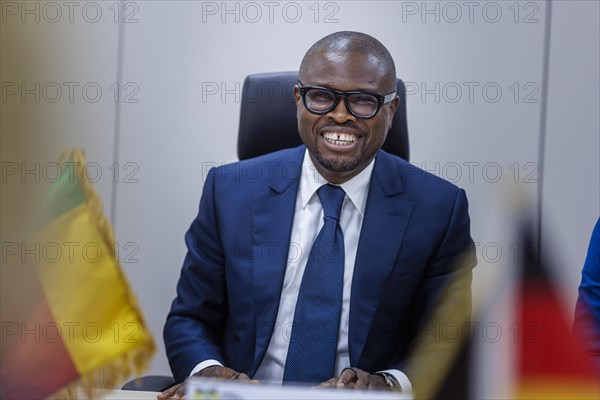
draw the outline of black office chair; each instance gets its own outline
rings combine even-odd
[[[173,386],[176,382],[172,376],[156,375],[147,375],[129,381],[122,386],[121,390],[148,391],[157,392],[161,392]]]
[[[273,73],[254,74],[247,76],[243,84],[238,139],[238,158],[242,160],[269,153],[277,150],[299,146],[302,142],[299,136],[297,127],[296,110],[292,89],[298,80],[298,72],[277,72]],[[409,148],[406,109],[406,95],[404,83],[398,78],[397,83],[397,94],[400,100],[391,128],[382,149],[409,160]],[[152,391],[164,391],[176,383],[171,376],[150,375],[132,380],[121,387],[125,390]]]
[[[265,154],[285,148],[296,147],[302,143],[297,130],[296,107],[293,96],[293,87],[298,81],[298,72],[276,72],[248,75],[245,80],[242,91],[242,96],[238,137],[238,158],[242,160]],[[406,111],[406,93],[404,83],[398,78],[397,83],[397,91],[400,101],[389,132],[383,147],[387,152],[397,155],[408,161],[409,157],[409,146]]]

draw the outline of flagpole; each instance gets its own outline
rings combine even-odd
[[[121,83],[123,74],[124,52],[124,19],[119,17],[117,65],[117,85],[118,101],[115,102],[114,138],[113,143],[113,166],[118,165],[119,159],[120,136],[121,120],[122,106],[121,95],[120,91],[122,87]],[[119,180],[113,180],[111,195],[110,210],[110,221],[112,226],[115,227],[116,217],[116,206],[118,186]],[[123,7],[123,0],[119,0],[119,12]]]
[[[537,201],[538,205],[536,238],[537,242],[537,256],[539,261],[541,254],[542,230],[542,208],[543,204],[542,200],[543,190],[545,158],[548,97],[549,68],[550,54],[551,21],[552,13],[552,0],[547,0],[546,5],[544,35],[543,62],[542,67],[541,101],[539,140],[538,156],[539,174]]]

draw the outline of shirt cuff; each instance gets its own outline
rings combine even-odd
[[[196,365],[192,370],[189,375],[189,377],[190,377],[196,373],[206,368],[213,366],[224,366],[218,361],[213,359],[209,359],[204,361],[203,361]]]
[[[400,385],[403,393],[411,393],[412,391],[412,385],[410,381],[406,375],[402,372],[400,370],[394,369],[390,369],[386,370],[379,371],[376,373],[387,373],[393,375],[396,379]]]

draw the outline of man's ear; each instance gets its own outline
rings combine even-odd
[[[297,84],[293,86],[293,94],[296,105],[298,106],[302,99],[301,98],[299,86]]]

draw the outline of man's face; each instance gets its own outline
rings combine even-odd
[[[294,86],[294,94],[297,107],[298,128],[301,138],[308,150],[313,162],[320,174],[332,183],[342,183],[357,175],[369,164],[386,139],[398,101],[397,97],[391,102],[382,106],[374,117],[367,119],[359,119],[348,112],[343,98],[340,98],[336,107],[328,113],[321,115],[313,114],[305,108],[298,88]],[[301,83],[306,86],[319,86],[343,91],[358,90],[385,95],[395,90],[395,79],[392,87],[375,57],[369,57],[359,53],[339,53],[323,52],[314,56],[301,73]]]

